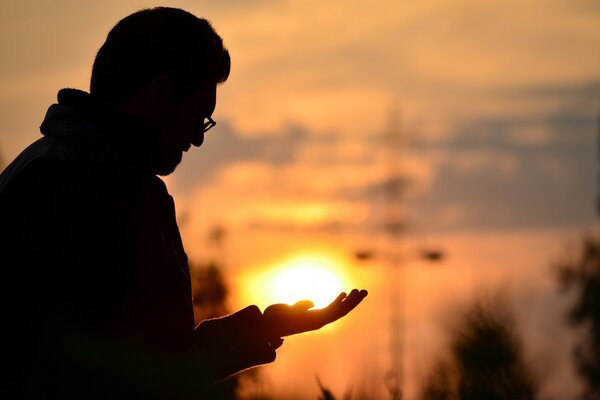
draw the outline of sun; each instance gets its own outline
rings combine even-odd
[[[265,287],[265,295],[271,303],[283,303],[292,304],[300,300],[308,299],[312,301],[316,308],[322,308],[328,305],[341,292],[347,289],[347,280],[332,260],[324,257],[316,256],[299,256],[288,260],[272,271],[266,278]]]

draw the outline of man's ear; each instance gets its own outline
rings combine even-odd
[[[171,77],[165,75],[161,75],[154,78],[147,86],[147,99],[148,105],[152,113],[159,115],[166,111],[170,110],[175,100],[174,85]]]

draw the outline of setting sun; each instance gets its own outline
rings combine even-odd
[[[311,300],[316,308],[322,308],[328,305],[341,292],[349,290],[347,280],[333,260],[322,256],[297,256],[282,263],[261,278],[260,283],[261,300],[266,304],[281,303],[292,304],[300,300]]]

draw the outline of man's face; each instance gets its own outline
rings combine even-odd
[[[173,172],[182,159],[183,152],[187,152],[192,145],[198,147],[202,145],[204,138],[204,123],[206,118],[213,114],[216,104],[216,84],[203,86],[195,91],[181,98],[175,99],[165,112],[157,128],[157,156],[155,168],[155,172],[160,175],[167,175]]]

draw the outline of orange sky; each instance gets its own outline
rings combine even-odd
[[[394,273],[383,256],[364,265],[353,259],[353,251],[365,248],[391,252],[381,228],[386,211],[385,187],[392,167],[410,182],[402,198],[408,225],[400,241],[406,267],[402,292],[405,300],[407,384],[409,397],[444,341],[443,325],[468,299],[484,291],[505,293],[514,309],[532,365],[543,377],[542,394],[571,399],[578,387],[567,359],[572,336],[561,324],[566,300],[559,296],[548,267],[583,230],[598,229],[593,207],[597,189],[596,136],[600,97],[600,8],[596,0],[475,1],[467,0],[384,1],[262,0],[196,1],[163,1],[159,4],[181,7],[210,20],[232,53],[232,77],[218,90],[217,125],[201,148],[187,154],[176,173],[165,179],[176,200],[183,238],[192,261],[214,256],[205,236],[214,224],[228,228],[224,251],[235,307],[265,300],[254,294],[266,272],[299,255],[320,254],[342,269],[348,284],[368,288],[371,296],[348,319],[327,330],[288,339],[277,362],[265,370],[266,393],[295,393],[298,398],[317,398],[316,374],[340,396],[351,386],[369,385],[385,390],[380,377],[389,366],[389,292]],[[91,61],[109,29],[122,17],[142,7],[160,5],[153,1],[110,1],[98,2],[26,0],[0,3],[0,156],[7,163],[39,135],[38,126],[60,87],[88,88]],[[420,247],[440,247],[448,254],[448,259],[435,267],[416,260]],[[390,152],[384,135],[392,129],[402,137],[402,151]]]

